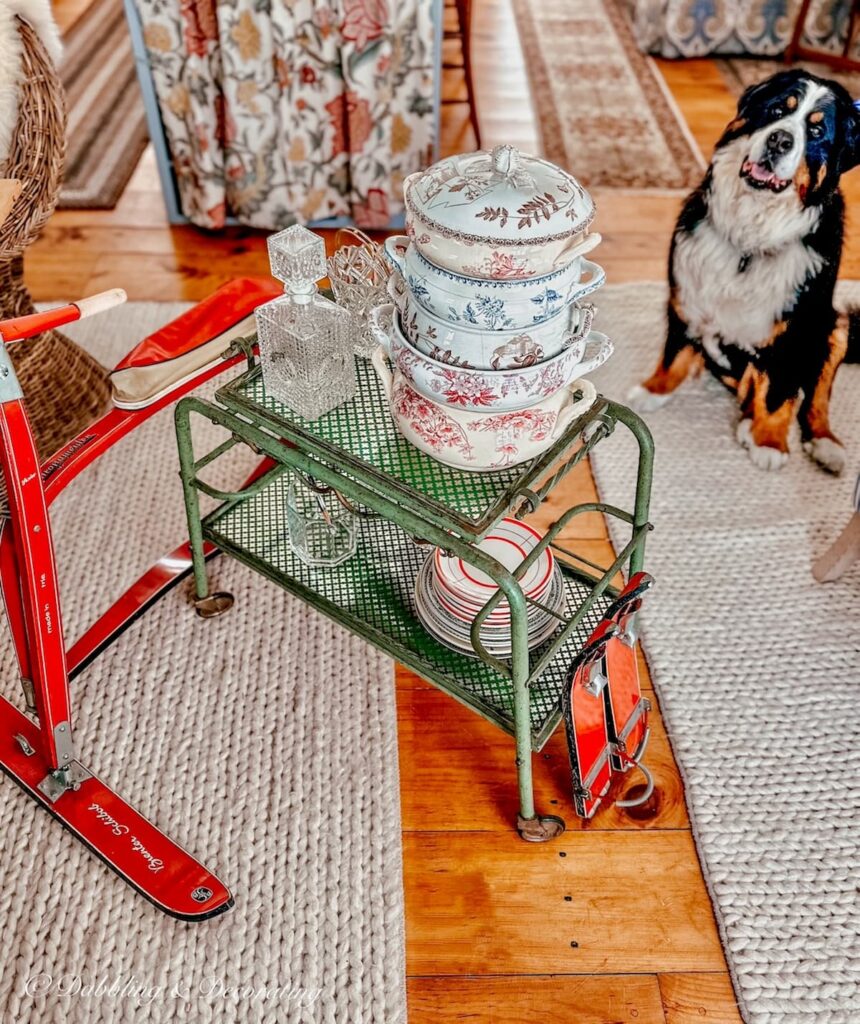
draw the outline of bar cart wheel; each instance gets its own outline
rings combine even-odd
[[[202,598],[198,598],[193,601],[194,607],[198,616],[205,619],[214,618],[230,610],[234,603],[234,596],[228,592],[217,592]]]
[[[559,817],[550,815],[546,816],[535,816],[531,818],[525,818],[518,814],[517,827],[520,837],[527,842],[540,843],[549,841],[558,837],[565,831],[565,821]]]

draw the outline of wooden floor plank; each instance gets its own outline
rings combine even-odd
[[[725,971],[720,973],[660,974],[659,982],[666,1024],[743,1024],[737,1005],[730,977]]]
[[[408,684],[398,687],[402,820],[405,831],[485,831],[510,833],[517,815],[515,748],[511,737],[433,687],[412,687]],[[689,827],[681,783],[658,710],[651,715],[652,734],[646,761],[655,778],[655,794],[645,806],[625,809],[612,806],[612,800],[641,792],[642,776],[634,770],[626,775],[605,801],[604,807],[590,823],[577,818],[573,809],[567,749],[563,729],[559,729],[540,753],[533,756],[536,805],[541,812],[563,816],[569,830],[593,832],[608,830],[684,829]]]
[[[481,978],[408,978],[409,1024],[468,1024],[486,1021],[495,1024],[522,1024],[532,1021],[542,1024],[665,1024],[657,980],[654,975],[610,975],[601,977],[546,975],[535,977],[514,976]]]
[[[410,975],[532,974],[559,973],[594,974],[711,971],[725,970],[723,955],[689,831],[644,831],[640,832],[570,832],[553,844],[526,845],[513,833],[418,832],[404,834],[404,859],[407,920],[407,970]]]

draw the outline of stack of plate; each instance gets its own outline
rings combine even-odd
[[[467,654],[475,654],[470,637],[472,624],[479,611],[498,590],[498,586],[490,577],[455,555],[447,555],[437,548],[428,558],[419,572],[416,582],[415,597],[418,616],[427,631],[446,646]],[[525,596],[543,607],[529,602],[527,610],[528,646],[533,648],[548,639],[561,623],[555,614],[563,612],[565,605],[564,579],[548,547],[529,567],[519,582]],[[505,519],[477,546],[513,572],[541,540],[540,534],[530,527],[514,519]],[[501,657],[511,655],[511,616],[508,602],[503,597],[481,626],[481,641],[489,653]]]

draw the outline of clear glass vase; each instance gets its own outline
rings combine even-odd
[[[353,318],[349,312],[319,293],[316,282],[326,275],[325,245],[321,238],[302,226],[296,225],[268,238],[268,246],[272,274],[284,283],[285,295],[257,308],[256,317],[264,384],[268,395],[282,402],[305,419],[314,420],[353,397],[356,386],[355,368],[352,350]]]
[[[358,523],[357,515],[343,505],[335,492],[331,490],[321,493],[294,472],[290,480],[287,498],[287,516],[291,548],[298,558],[307,565],[321,568],[339,565],[355,554],[357,545]]]

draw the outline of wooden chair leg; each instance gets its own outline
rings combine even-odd
[[[784,53],[784,59],[786,63],[793,63],[797,58],[797,53],[802,37],[811,4],[811,0],[802,0],[795,22],[791,37]]]
[[[471,60],[471,32],[472,0],[456,0],[457,16],[460,30],[464,72],[469,108],[470,121],[478,149],[481,145],[480,127],[477,112]]]
[[[818,582],[828,582],[836,580],[848,570],[860,557],[860,512],[855,512],[840,535],[827,550],[814,562],[812,571],[815,578]]]

